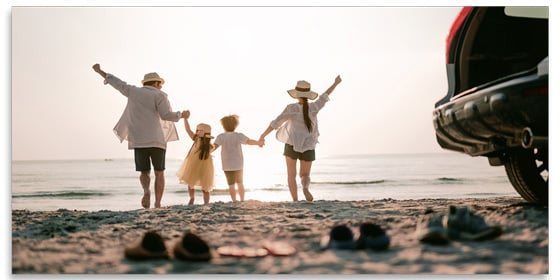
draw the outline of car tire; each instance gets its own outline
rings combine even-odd
[[[511,183],[517,192],[528,202],[548,205],[548,149],[539,148],[523,149],[519,148],[511,151],[507,154],[504,160],[506,172]]]

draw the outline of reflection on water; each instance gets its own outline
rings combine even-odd
[[[503,167],[490,167],[484,158],[474,158],[451,154],[429,155],[366,155],[318,158],[313,164],[311,189],[316,200],[364,200],[390,198],[397,199],[479,197],[510,195],[518,196],[507,180]],[[54,210],[59,208],[93,210],[105,209],[116,210],[138,209],[140,204],[141,190],[132,159],[115,159],[110,161],[100,160],[68,161],[20,161],[12,163],[12,209]],[[246,200],[254,199],[264,201],[291,201],[286,181],[285,164],[283,157],[261,158],[253,155],[245,158],[244,178],[246,193]],[[186,204],[188,199],[187,187],[178,183],[174,174],[183,160],[169,159],[167,163],[166,182],[163,205]],[[211,197],[211,201],[231,201],[225,177],[221,169],[219,154],[214,156],[215,170],[215,191]],[[202,203],[201,191],[197,190],[196,204]],[[299,187],[299,198],[304,198]]]

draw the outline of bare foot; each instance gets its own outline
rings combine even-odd
[[[161,208],[161,204],[158,202],[156,202],[154,206],[156,208]]]
[[[309,176],[305,176],[301,178],[301,181],[304,195],[307,201],[313,201],[313,197],[311,193],[309,192],[310,178]]]
[[[150,191],[146,191],[148,192],[144,192],[144,194],[142,198],[141,203],[142,207],[146,209],[149,208],[150,204]]]
[[[303,188],[303,192],[305,197],[307,201],[313,201],[313,197],[311,193],[310,193],[308,188]]]
[[[194,203],[194,198],[190,198],[188,205],[193,205]]]

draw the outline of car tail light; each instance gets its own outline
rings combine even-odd
[[[447,37],[446,42],[446,61],[448,64],[449,60],[449,54],[451,45],[456,34],[473,8],[471,7],[463,7],[454,21],[450,29],[450,31]]]
[[[527,96],[547,96],[548,94],[548,85],[544,86],[534,88],[530,88],[525,90],[522,95],[526,97]]]

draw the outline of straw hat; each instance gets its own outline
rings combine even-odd
[[[205,133],[203,134],[209,134],[210,136],[211,132],[211,126],[207,124],[203,123],[201,123],[197,125],[196,130],[201,130]],[[213,138],[212,136],[211,138]]]
[[[291,97],[296,98],[306,98],[312,100],[318,97],[318,93],[311,91],[309,82],[302,80],[297,82],[295,89],[291,89],[287,91]]]
[[[141,83],[143,84],[146,82],[154,81],[158,81],[162,83],[162,84],[165,82],[163,78],[161,78],[156,72],[152,72],[144,75],[144,78]]]

